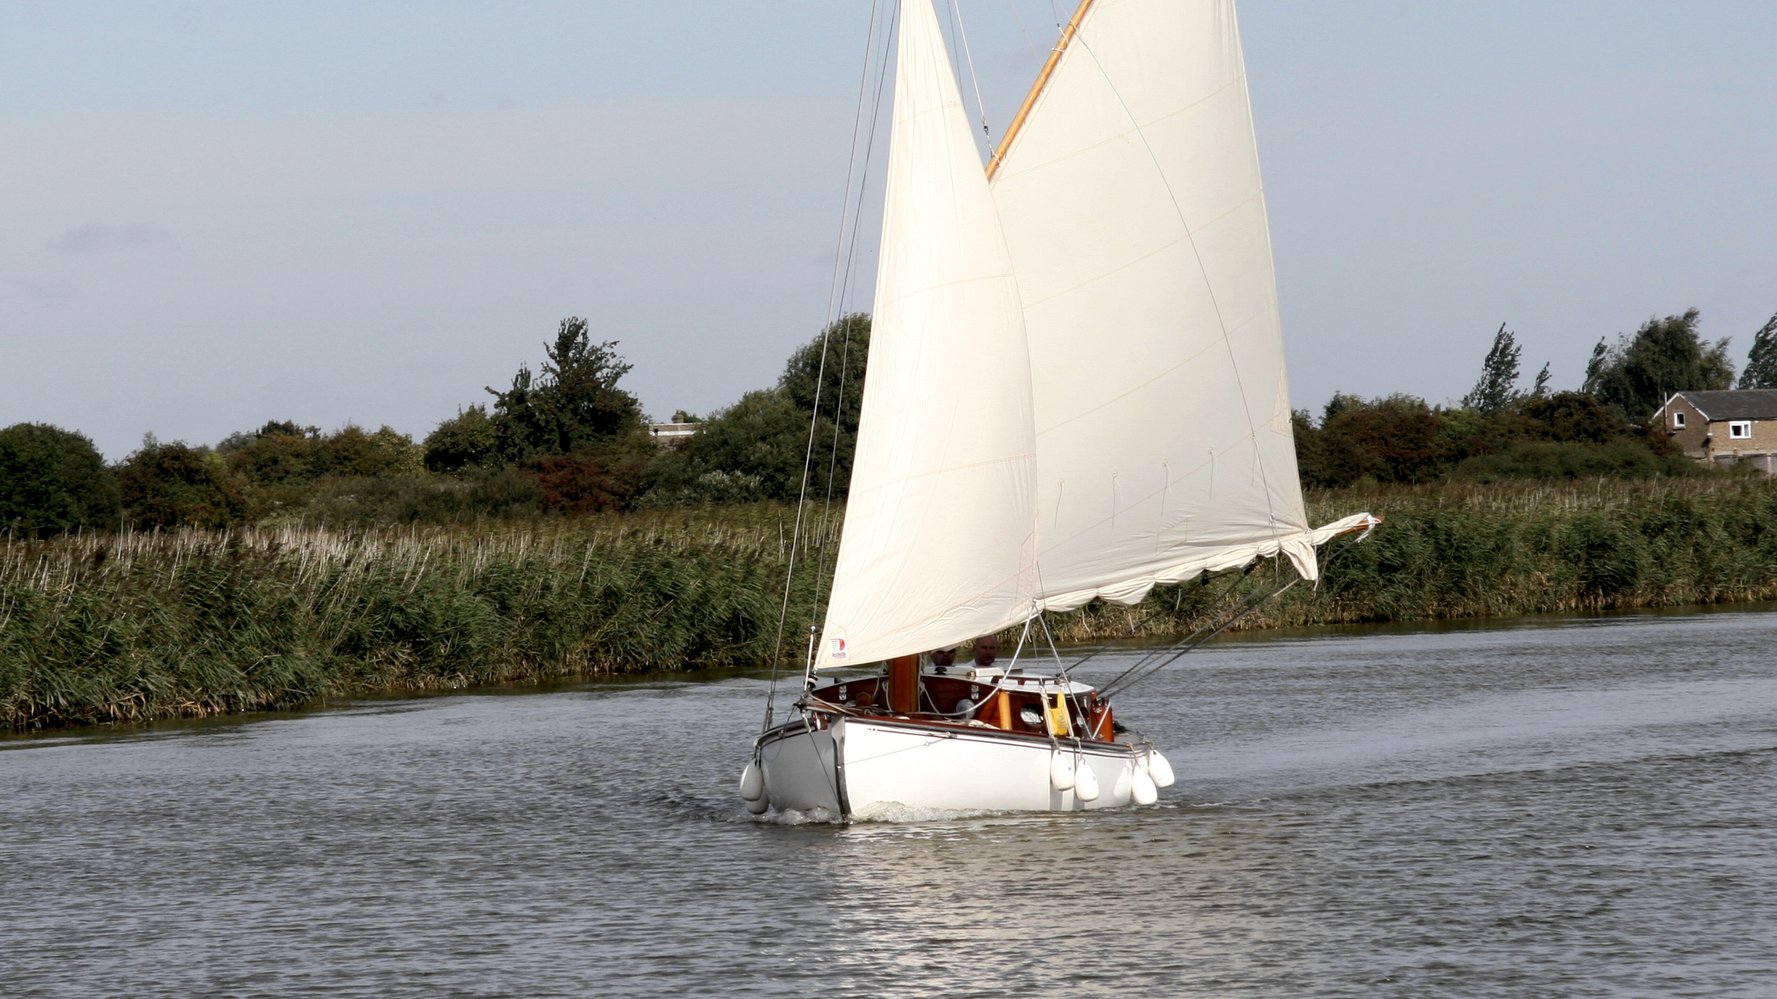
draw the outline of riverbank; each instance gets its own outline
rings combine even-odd
[[[321,529],[297,528],[88,536],[44,542],[0,541],[0,706],[8,728],[23,729],[297,707],[330,697],[508,682],[699,668],[754,667],[800,657],[817,598],[811,569],[832,549],[833,521],[797,554],[797,587],[785,596],[794,511],[781,506],[752,506],[448,528]],[[1319,586],[1298,585],[1240,623],[1245,628],[1512,616],[1777,599],[1777,481],[1714,478],[1353,489],[1309,496],[1315,524],[1368,508],[1386,520],[1363,544],[1333,543]],[[1262,569],[1243,580],[1161,589],[1135,607],[1094,606],[1050,621],[1058,640],[1069,643],[1183,634],[1269,584],[1274,574]],[[791,608],[780,639],[779,607]]]

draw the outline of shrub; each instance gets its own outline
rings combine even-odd
[[[116,526],[122,511],[117,485],[91,441],[83,435],[44,424],[19,424],[0,430],[0,529],[27,536],[44,537],[94,526]]]
[[[150,439],[118,468],[116,473],[125,514],[137,527],[164,528],[184,525],[209,528],[222,528],[239,524],[245,521],[249,507],[240,481],[230,474],[221,456],[177,442],[162,444]]]

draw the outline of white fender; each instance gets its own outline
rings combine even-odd
[[[745,802],[748,812],[755,815],[764,814],[770,806],[768,799],[762,797],[755,800],[749,800]]]
[[[1113,791],[1113,799],[1120,804],[1127,801],[1131,793],[1132,781],[1131,774],[1136,768],[1132,759],[1129,764],[1120,769]]]
[[[1175,774],[1170,764],[1158,750],[1150,749],[1144,758],[1147,771],[1157,788],[1163,788],[1171,786],[1175,781]]]
[[[1074,792],[1077,799],[1083,802],[1089,802],[1098,798],[1100,794],[1100,787],[1096,777],[1089,764],[1082,760],[1074,771]]]
[[[1149,805],[1154,803],[1158,796],[1154,781],[1144,769],[1137,767],[1132,770],[1132,797],[1134,802],[1139,805]]]
[[[766,798],[762,772],[756,762],[750,762],[743,770],[739,784],[739,792],[741,797],[749,803],[762,801]]]
[[[1053,751],[1052,755],[1050,773],[1051,787],[1057,791],[1066,791],[1075,787],[1076,779],[1075,773],[1076,769],[1072,754],[1064,751]]]

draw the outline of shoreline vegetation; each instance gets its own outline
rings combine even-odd
[[[820,516],[799,554],[781,641],[778,628],[796,512],[788,505],[761,503],[449,526],[285,527],[98,534],[44,540],[0,539],[0,706],[11,731],[298,708],[331,698],[652,672],[769,667],[775,647],[786,668],[798,670],[817,596],[814,571],[836,542],[838,515]],[[1504,617],[1777,600],[1777,482],[1760,476],[1355,487],[1308,493],[1310,521],[1318,524],[1367,508],[1385,521],[1362,545],[1338,539],[1324,553],[1320,585],[1298,585],[1239,622],[1239,630]],[[1094,604],[1048,621],[1057,641],[1066,645],[1185,636],[1277,578],[1264,570],[1157,590],[1136,607]]]

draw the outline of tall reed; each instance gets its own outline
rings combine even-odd
[[[777,641],[796,514],[786,506],[763,505],[473,526],[330,529],[294,526],[222,532],[123,533],[46,541],[0,540],[0,708],[9,727],[22,728],[284,708],[360,693],[700,667],[756,666],[800,656],[807,626],[818,615],[816,573],[837,540],[835,520],[824,518],[800,554],[781,647]],[[1366,508],[1386,518],[1369,541],[1329,545],[1320,582],[1296,586],[1242,622],[1242,627],[1483,617],[1777,599],[1777,481],[1708,478],[1354,489],[1310,496],[1310,520],[1318,524]],[[1050,620],[1063,642],[1185,635],[1275,581],[1271,568],[1250,575],[1157,590],[1133,608],[1099,603]]]
[[[1353,488],[1309,495],[1309,520],[1320,524],[1366,508],[1385,522],[1363,543],[1335,539],[1322,554],[1322,580],[1295,586],[1236,625],[1251,628],[1368,622],[1464,619],[1777,600],[1777,479],[1713,477],[1695,479],[1617,480]],[[1222,581],[1155,591],[1136,607],[1089,606],[1083,613],[1051,623],[1063,640],[1079,642],[1112,638],[1117,631],[1153,638],[1184,634],[1217,619],[1252,593],[1276,584],[1277,574],[1264,568],[1233,587]]]
[[[292,707],[326,696],[623,672],[762,664],[773,654],[793,514],[775,508],[615,519],[558,520],[483,529],[302,529],[148,533],[0,543],[0,701],[13,728]],[[799,609],[812,601],[807,586],[800,587]]]

